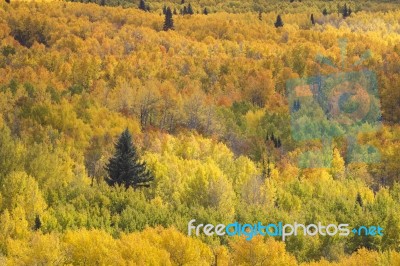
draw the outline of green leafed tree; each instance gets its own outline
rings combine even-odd
[[[126,188],[132,187],[135,189],[139,187],[149,187],[151,183],[154,179],[153,175],[149,172],[146,166],[146,163],[141,161],[138,155],[135,147],[132,142],[132,137],[127,128],[121,135],[118,140],[115,146],[116,151],[113,157],[109,161],[106,166],[106,169],[108,173],[107,183],[112,186],[117,185],[122,185]]]

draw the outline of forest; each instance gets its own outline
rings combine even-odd
[[[0,265],[323,265],[400,265],[400,88],[400,9],[397,1],[231,1],[205,0],[190,2],[104,0],[99,2],[53,1],[16,1],[0,2]],[[375,76],[377,109],[368,116],[379,117],[379,125],[363,124],[354,129],[324,121],[323,112],[305,108],[295,114],[306,102],[291,99],[287,82],[343,73],[363,73],[367,70]],[[291,236],[284,243],[280,238],[258,236],[249,241],[242,237],[214,236],[188,236],[187,225],[193,219],[205,224],[297,222],[302,223],[348,223],[354,225],[378,225],[385,229],[383,236]],[[112,181],[113,159],[118,160],[118,141],[128,131],[138,159],[144,163],[149,175],[145,185]],[[380,156],[378,160],[360,160],[370,156],[370,150],[360,150],[360,158],[348,157],[349,143],[343,132],[361,131],[355,138],[358,143],[375,147]],[[329,154],[301,159],[305,151],[325,148],[319,131],[330,131]],[[317,159],[328,163],[321,167],[307,167]],[[300,131],[293,130],[296,120],[305,125]]]

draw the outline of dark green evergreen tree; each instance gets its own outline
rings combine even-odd
[[[311,18],[310,16],[311,22],[314,26],[315,24],[315,22],[313,14],[311,14]]]
[[[171,9],[168,7],[166,11],[164,24],[163,29],[164,31],[173,30],[174,30],[173,19],[173,17]]]
[[[187,14],[192,15],[194,14],[194,12],[190,3],[189,4],[187,10]]]
[[[277,18],[276,22],[274,24],[276,28],[283,27],[284,24],[282,19],[280,15],[278,15]]]
[[[167,9],[167,8],[164,4],[163,9],[163,14],[166,15]]]
[[[348,16],[348,11],[347,4],[345,4],[345,6],[343,8],[342,12],[343,18],[347,18]]]
[[[326,8],[324,8],[322,12],[323,15],[326,16],[328,15],[328,12]]]
[[[40,219],[39,215],[36,215],[35,219],[34,230],[36,231],[40,229],[42,224]]]
[[[144,11],[147,11],[146,5],[144,0],[140,0],[139,6],[139,10],[140,9]]]
[[[356,199],[356,203],[361,207],[363,207],[363,201],[361,196],[359,192],[358,191]]]
[[[207,8],[204,8],[203,13],[204,15],[208,15],[208,11]]]
[[[138,155],[135,147],[132,142],[132,137],[127,128],[121,135],[118,140],[115,146],[116,150],[114,156],[111,158],[106,166],[106,169],[108,173],[108,179],[106,179],[107,183],[112,186],[117,185],[122,185],[126,188],[132,187],[135,189],[139,187],[149,187],[154,178],[147,168],[145,162],[141,162]]]
[[[183,8],[182,15],[186,15],[188,12],[187,13],[187,8],[185,5]]]

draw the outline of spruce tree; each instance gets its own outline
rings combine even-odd
[[[348,16],[348,10],[347,5],[346,3],[342,11],[343,18],[347,18]]]
[[[310,17],[312,25],[315,25],[315,22],[313,14],[311,14],[311,17]]]
[[[139,10],[140,9],[144,11],[146,11],[147,10],[146,5],[144,0],[140,0],[139,6]]]
[[[172,11],[171,10],[169,6],[166,11],[164,24],[163,29],[164,31],[173,30],[174,30],[173,19]]]
[[[187,9],[187,13],[190,15],[193,15],[194,13],[194,12],[190,3],[189,4]]]
[[[363,201],[360,193],[358,191],[356,198],[356,203],[361,207],[363,207]]]
[[[328,12],[326,8],[324,8],[322,12],[323,15],[326,16],[328,15]]]
[[[204,8],[203,13],[204,15],[208,15],[208,11],[207,8]]]
[[[154,178],[151,173],[147,169],[145,162],[141,162],[138,155],[135,147],[132,142],[132,137],[127,128],[121,135],[118,140],[115,146],[116,150],[114,156],[111,158],[106,166],[106,169],[108,173],[108,179],[106,179],[107,183],[111,186],[122,185],[126,188],[132,187],[135,189],[139,187],[148,187]]]
[[[278,15],[277,18],[276,22],[274,24],[276,28],[283,27],[284,24],[280,15]]]
[[[39,215],[36,215],[35,219],[34,230],[36,231],[40,229],[42,224],[40,219]]]

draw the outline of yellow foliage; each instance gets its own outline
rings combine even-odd
[[[286,252],[284,243],[278,242],[271,238],[267,238],[264,242],[263,236],[255,236],[251,241],[247,241],[244,237],[238,238],[230,242],[230,245],[232,250],[231,255],[232,261],[234,265],[241,265],[245,266],[258,265],[275,266],[288,265],[297,265],[295,258],[287,253]]]

